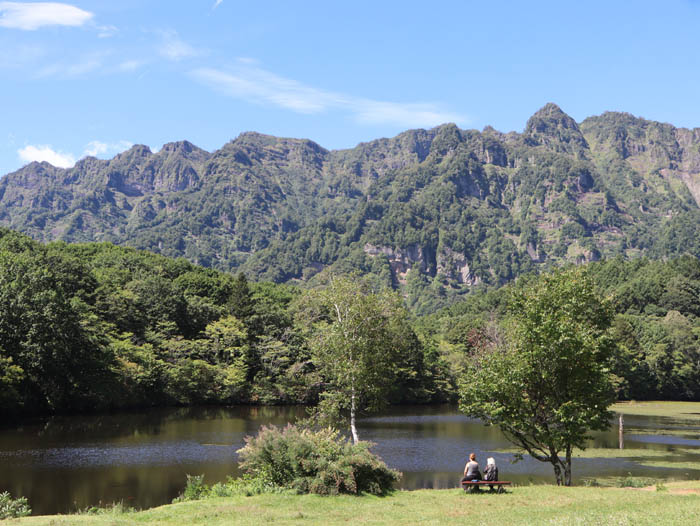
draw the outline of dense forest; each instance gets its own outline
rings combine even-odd
[[[305,300],[318,291],[268,282],[251,283],[243,276],[197,266],[187,261],[105,243],[68,244],[61,242],[42,244],[22,234],[4,229],[0,230],[0,410],[5,415],[98,410],[163,405],[255,403],[260,404],[316,403],[326,384],[321,365],[314,362],[310,348],[311,328]],[[700,400],[700,260],[691,256],[665,261],[615,258],[586,265],[601,294],[612,298],[617,308],[612,334],[618,343],[612,370],[620,398]],[[489,325],[503,318],[510,289],[530,279],[527,274],[515,283],[499,287],[480,284],[464,300],[430,315],[418,317],[405,310],[405,336],[397,365],[398,376],[390,396],[392,403],[427,403],[455,399],[455,382],[469,352],[489,331]],[[369,285],[379,291],[383,284],[370,278]]]
[[[327,150],[312,141],[245,133],[213,152],[207,152],[186,141],[167,144],[157,153],[138,145],[106,161],[87,156],[70,169],[58,169],[46,163],[33,163],[0,179],[0,224],[25,233],[40,241],[62,240],[68,242],[106,241],[188,260],[201,266],[244,273],[251,281],[325,283],[330,273],[341,274],[356,271],[403,293],[413,313],[428,314],[457,301],[477,285],[500,286],[522,274],[565,264],[611,258],[700,256],[700,129],[684,129],[622,113],[609,112],[577,122],[553,104],[547,104],[529,119],[522,133],[461,129],[450,123],[428,130],[411,130],[389,139],[374,140],[346,150]]]
[[[234,275],[196,266],[189,262],[108,244],[40,244],[21,234],[2,229],[0,243],[0,411],[7,414],[96,410],[161,405],[257,403],[262,404],[315,403],[325,384],[309,354],[309,328],[303,309],[303,292],[296,287],[269,283],[250,284],[242,274]],[[448,393],[449,372],[430,346],[424,346],[415,334],[405,334],[405,341],[411,342],[397,364],[401,372],[390,396],[394,402],[426,402],[444,400]]]

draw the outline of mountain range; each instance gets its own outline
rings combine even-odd
[[[88,156],[67,170],[36,161],[0,179],[0,224],[28,234],[40,241],[61,240],[68,242],[104,241],[145,249],[223,270],[241,270],[253,279],[318,281],[331,272],[357,271],[374,276],[378,282],[402,289],[409,303],[418,312],[429,312],[480,284],[498,285],[539,267],[581,262],[616,256],[665,258],[685,253],[700,256],[700,127],[690,130],[613,111],[577,122],[551,102],[532,115],[522,133],[502,133],[488,126],[480,132],[446,124],[427,130],[410,130],[389,139],[379,139],[344,150],[328,150],[309,140],[282,138],[247,132],[211,153],[185,141],[166,144],[156,153],[139,144],[107,161]]]

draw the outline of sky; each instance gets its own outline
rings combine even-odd
[[[213,152],[244,131],[310,139],[329,149],[348,148],[376,138],[393,136],[409,128],[429,128],[448,121],[479,130],[488,125],[502,131],[522,131],[529,116],[547,102],[554,102],[577,121],[608,111],[622,111],[684,127],[700,127],[700,0],[551,2],[366,0],[343,1],[142,0],[47,2],[0,2],[0,174],[11,172],[36,159],[66,168],[87,154],[107,159],[135,144],[146,144],[155,152],[165,143],[184,139]]]

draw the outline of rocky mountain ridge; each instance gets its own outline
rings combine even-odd
[[[58,169],[46,163],[32,163],[0,179],[0,225],[23,231],[40,240],[107,241],[143,248],[213,267],[243,270],[252,277],[277,281],[320,279],[326,272],[354,270],[374,275],[381,282],[405,289],[408,296],[431,298],[431,305],[447,301],[479,283],[501,283],[538,266],[590,260],[612,255],[666,257],[687,251],[700,256],[700,129],[685,129],[611,111],[578,123],[551,102],[530,117],[522,133],[464,130],[450,123],[428,130],[410,130],[389,139],[378,139],[347,150],[327,150],[310,140],[279,138],[248,131],[211,154],[186,141],[169,143],[156,153],[139,144],[109,160],[83,158],[71,169]]]

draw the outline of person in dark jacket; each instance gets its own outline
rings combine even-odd
[[[493,457],[489,457],[487,460],[487,465],[484,471],[484,481],[498,481],[498,469],[496,465]],[[491,485],[489,490],[493,491],[495,486]]]

